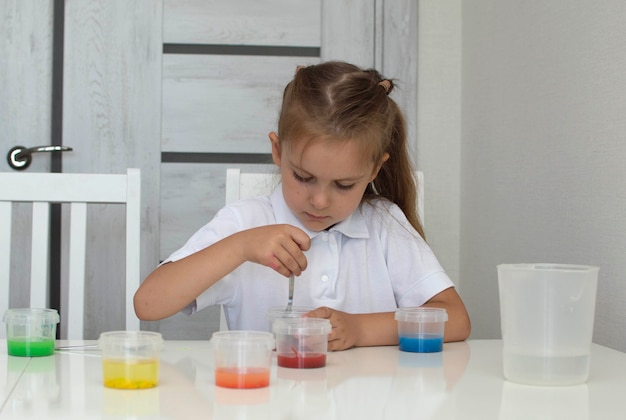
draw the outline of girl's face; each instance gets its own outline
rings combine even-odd
[[[344,220],[358,207],[368,184],[375,178],[382,164],[388,157],[387,154],[378,166],[370,161],[363,162],[357,142],[351,141],[340,142],[314,141],[305,146],[306,142],[291,142],[281,145],[276,134],[272,132],[269,136],[272,144],[272,155],[275,164],[280,167],[282,182],[283,194],[287,205],[305,227],[312,231],[322,231]]]

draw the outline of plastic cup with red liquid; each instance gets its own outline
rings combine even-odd
[[[307,369],[312,368],[318,368],[326,366],[326,361],[328,337],[331,330],[331,325],[328,319],[314,318],[276,318],[273,323],[273,329],[276,339],[276,343],[277,363],[279,367]]]

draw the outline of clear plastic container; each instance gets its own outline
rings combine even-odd
[[[160,360],[159,359],[163,344],[163,340],[161,334],[157,332],[137,331],[111,331],[100,334],[98,345],[102,353],[103,383],[107,388],[122,389],[139,389],[152,388],[158,385]]]
[[[261,388],[269,386],[272,355],[274,344],[274,338],[271,332],[249,331],[238,330],[240,331],[222,331],[213,333],[211,341],[213,345],[215,366],[215,384],[220,387],[245,389],[252,388]]]
[[[292,368],[315,368],[324,367],[326,363],[328,336],[332,328],[329,320],[318,318],[277,318],[273,324],[273,331],[276,337],[277,364],[281,367]]]
[[[272,307],[268,310],[267,315],[269,322],[269,328],[271,332],[273,326],[274,320],[281,318],[302,318],[306,314],[314,309],[310,307],[297,306],[293,306],[290,311],[286,311],[286,306],[282,306],[278,307]]]
[[[503,374],[507,380],[527,385],[577,385],[586,382],[589,374],[590,358],[595,312],[599,268],[594,266],[562,264],[528,263],[524,264],[502,264],[497,266],[503,346]]]
[[[17,308],[13,309],[8,309],[3,316],[3,320],[6,324],[7,348],[7,354],[14,356],[33,357],[54,355],[55,342],[57,325],[60,319],[57,311],[53,309],[23,308]]]
[[[416,307],[414,308],[398,308],[395,314],[395,318],[398,322],[399,350],[409,352],[429,353],[442,351],[445,323],[448,318],[447,312],[444,308],[422,307]]]

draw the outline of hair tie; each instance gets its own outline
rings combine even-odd
[[[387,79],[384,79],[377,84],[385,89],[385,93],[388,94],[389,94],[392,86],[391,82]]]
[[[295,72],[296,74],[302,69],[306,67],[307,66],[299,65],[296,68],[296,72]]]

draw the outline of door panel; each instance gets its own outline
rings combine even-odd
[[[15,0],[0,1],[0,74],[0,144],[0,172],[14,171],[9,166],[6,159],[8,151],[16,145],[31,146],[49,143],[51,136],[51,115],[52,29],[52,2],[38,2]],[[11,281],[10,294],[10,304],[15,307],[29,306],[29,288],[20,285],[27,283],[30,273],[30,255],[13,252],[10,274]],[[13,211],[12,237],[15,244],[14,249],[30,250],[30,227],[32,206],[24,204],[15,204]],[[45,172],[50,171],[50,155],[42,155],[33,160],[28,171]]]
[[[381,59],[377,66],[386,76],[394,78],[398,88],[394,90],[392,96],[404,113],[406,118],[408,141],[414,153],[414,162],[417,167],[417,98],[418,24],[418,2],[411,0],[385,0],[381,6],[383,19],[379,22],[381,42],[380,54]]]
[[[268,45],[273,46],[318,46],[320,42],[320,0],[206,0],[164,0],[164,24],[163,37],[165,43],[204,44]]]
[[[6,160],[7,152],[16,145],[29,147],[49,143],[51,135],[51,123],[52,21],[53,12],[51,1],[41,2],[14,0],[2,0],[0,6],[0,99],[0,172],[12,171]],[[35,172],[45,172],[50,170],[50,156],[42,155],[33,160],[29,170]]]
[[[375,67],[376,43],[376,0],[322,0],[322,37],[321,41],[322,47],[322,61],[335,60],[342,60],[366,68]]]
[[[142,211],[145,226],[142,230],[142,275],[146,275],[158,262],[158,230],[150,228],[158,225],[158,183],[160,136],[161,51],[162,5],[160,1],[87,1],[77,0],[25,1],[0,1],[0,75],[0,122],[3,131],[0,142],[4,154],[17,143],[28,147],[48,144],[51,137],[51,92],[53,8],[62,4],[65,13],[56,21],[64,24],[63,54],[55,58],[63,61],[63,103],[62,110],[63,142],[74,150],[63,155],[63,167],[66,172],[125,172],[128,166],[142,169]],[[89,251],[88,264],[94,263],[87,273],[87,306],[92,310],[86,322],[86,338],[97,338],[99,331],[121,328],[121,322],[118,307],[123,295],[123,257],[118,244],[123,243],[125,225],[119,223],[121,209],[110,206],[97,206],[88,210],[89,224],[96,220],[99,228],[88,232]],[[12,305],[23,305],[22,297],[28,295],[19,279],[28,274],[24,268],[29,266],[14,260],[11,281]],[[51,157],[38,153],[27,171],[49,171]],[[13,227],[13,234],[19,236],[24,222],[19,219]],[[1,170],[10,170],[3,157]],[[64,240],[57,247],[66,248],[68,243]]]
[[[64,171],[69,172],[125,172],[127,167],[138,167],[142,172],[142,252],[141,271],[143,279],[159,261],[155,245],[158,241],[158,231],[152,227],[158,226],[159,200],[158,201],[161,104],[162,6],[161,1],[130,1],[124,0],[102,1],[65,0],[65,40],[63,110],[63,143],[74,147],[74,153],[64,155]],[[101,331],[113,329],[121,322],[121,314],[115,308],[119,306],[124,269],[123,252],[111,253],[106,250],[118,248],[123,242],[125,226],[119,222],[123,209],[112,206],[97,206],[89,212],[88,226],[98,226],[89,232],[88,248],[95,247],[95,253],[90,253],[88,264],[93,268],[87,273],[86,306],[93,309],[85,323],[87,331]],[[113,244],[100,242],[100,238],[112,238]]]
[[[163,128],[162,151],[167,152],[249,153],[269,153],[268,133],[275,128],[285,81],[292,77],[297,65],[313,64],[319,62],[319,57],[292,57],[197,54],[165,54],[163,60]]]

